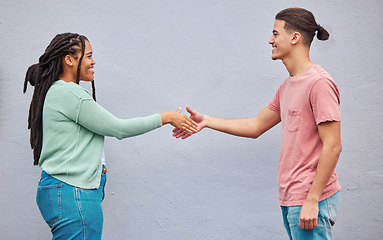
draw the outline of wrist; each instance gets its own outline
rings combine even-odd
[[[312,194],[309,193],[306,197],[305,201],[310,202],[314,202],[318,203],[320,199],[320,196]]]
[[[207,115],[201,115],[203,116],[202,120],[203,119],[205,123],[205,127],[210,128],[212,128],[213,124],[213,120],[212,117],[211,117]]]
[[[173,112],[162,112],[164,113],[160,113],[160,116],[162,121],[162,125],[163,125],[167,124],[171,122],[171,113]]]

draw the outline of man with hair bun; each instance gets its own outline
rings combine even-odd
[[[272,36],[268,42],[272,47],[272,60],[282,60],[289,74],[287,78],[280,86],[277,92],[270,102],[260,112],[256,117],[249,119],[223,119],[202,114],[187,107],[192,119],[197,122],[200,130],[205,127],[233,135],[252,138],[257,138],[265,132],[281,122],[282,126],[282,143],[278,169],[279,203],[281,207],[285,227],[290,239],[332,239],[331,227],[335,224],[336,211],[340,202],[340,186],[335,168],[342,150],[340,128],[340,95],[336,85],[328,73],[320,66],[312,62],[309,57],[310,46],[315,34],[320,41],[329,39],[329,34],[322,26],[318,24],[310,11],[300,8],[287,8],[276,15]],[[173,135],[178,138],[185,139],[192,134],[176,128]]]

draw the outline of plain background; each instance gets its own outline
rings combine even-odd
[[[0,5],[0,150],[1,155],[0,174],[0,239],[51,239],[50,230],[41,217],[35,202],[35,195],[41,169],[33,166],[27,126],[27,116],[33,88],[22,94],[25,72],[30,65],[36,63],[50,41],[59,32],[78,32],[88,37],[94,49],[96,90],[99,104],[120,118],[147,116],[157,112],[172,111],[188,105],[203,113],[226,118],[253,117],[267,104],[288,74],[281,61],[271,61],[271,47],[268,43],[276,13],[287,7],[304,7],[313,12],[318,22],[331,33],[330,41],[313,41],[311,53],[312,60],[327,69],[341,91],[342,134],[343,150],[336,170],[343,188],[342,204],[334,231],[335,239],[379,239],[383,236],[382,211],[383,186],[382,112],[383,90],[381,55],[383,47],[383,0],[353,1],[281,1],[202,0],[164,1],[129,0],[103,1],[31,1],[1,0]],[[106,138],[105,151],[109,171],[104,204],[104,239],[155,240],[222,240],[287,239],[277,199],[277,166],[281,137],[280,124],[257,140],[230,136],[207,129],[184,141],[171,138],[172,127],[169,125],[144,135],[120,141],[113,138]],[[90,90],[90,83],[80,84]]]

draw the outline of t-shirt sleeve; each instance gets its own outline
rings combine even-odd
[[[340,121],[340,94],[338,89],[336,85],[332,80],[328,79],[319,79],[313,86],[311,90],[310,97],[310,101],[316,123],[317,125],[323,122],[332,121]]]
[[[267,107],[271,110],[276,112],[280,112],[280,98],[279,94],[280,92],[280,88],[279,88],[275,95],[267,105]]]

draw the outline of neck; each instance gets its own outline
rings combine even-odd
[[[307,47],[307,49],[296,51],[284,59],[282,61],[290,75],[291,77],[296,76],[302,73],[310,66],[314,64],[310,59],[309,56],[309,50]]]
[[[67,82],[71,82],[76,83],[76,77],[70,74],[67,73],[69,72],[65,72],[65,71],[59,75],[59,79],[64,81]]]

